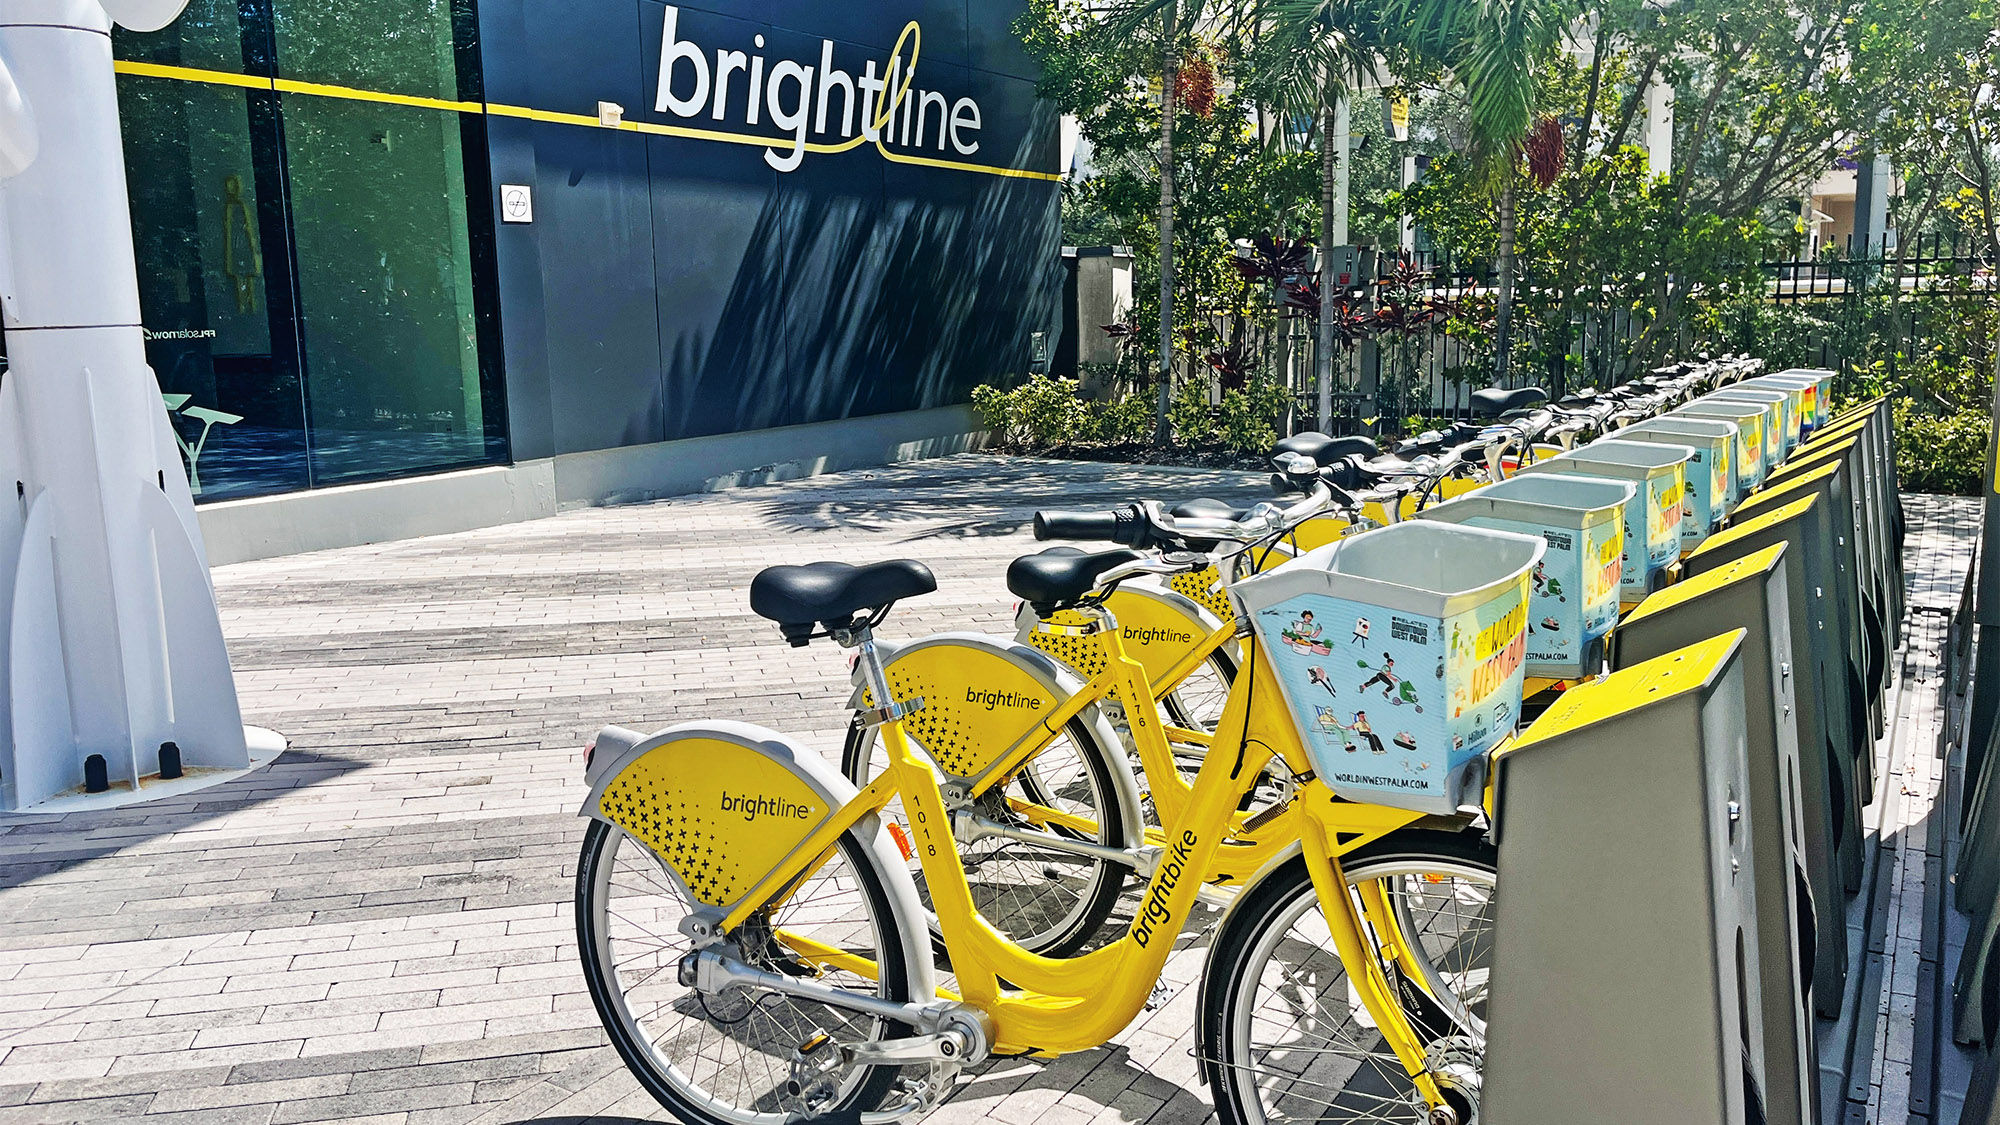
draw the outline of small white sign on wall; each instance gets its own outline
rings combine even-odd
[[[533,223],[533,205],[532,190],[529,185],[515,184],[502,184],[500,188],[501,216],[504,223]]]

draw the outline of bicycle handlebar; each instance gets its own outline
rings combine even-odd
[[[1333,505],[1336,487],[1320,479],[1303,500],[1285,507],[1267,501],[1253,507],[1247,519],[1233,520],[1205,517],[1177,517],[1165,512],[1157,502],[1143,502],[1103,512],[1041,511],[1034,517],[1034,532],[1039,541],[1053,538],[1111,542],[1141,550],[1154,548],[1186,549],[1188,542],[1253,542],[1287,530]]]
[[[1108,542],[1134,548],[1142,548],[1148,545],[1145,541],[1147,527],[1143,511],[1135,504],[1107,511],[1091,512],[1040,511],[1035,514],[1033,525],[1036,540],[1062,539],[1066,540]]]

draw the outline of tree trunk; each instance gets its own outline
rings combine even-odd
[[[1510,166],[1504,172],[1505,179],[1498,199],[1497,218],[1498,251],[1496,256],[1495,359],[1495,385],[1505,385],[1510,373],[1512,344],[1516,227],[1516,177],[1514,169]]]
[[[1172,437],[1167,411],[1173,396],[1174,324],[1174,148],[1173,133],[1178,65],[1177,4],[1171,2],[1165,8],[1162,65],[1162,112],[1160,158],[1161,186],[1160,190],[1159,253],[1160,281],[1159,390],[1156,408],[1155,445],[1168,446]]]
[[[1334,250],[1338,163],[1341,156],[1335,145],[1338,92],[1330,71],[1322,88],[1320,139],[1322,154],[1322,212],[1320,228],[1320,303],[1315,361],[1315,386],[1318,400],[1317,425],[1321,432],[1330,432],[1332,427],[1335,342],[1338,290]]]

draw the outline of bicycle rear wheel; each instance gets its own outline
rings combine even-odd
[[[1386,1122],[1427,1125],[1431,1111],[1359,1000],[1334,947],[1303,857],[1298,857],[1249,887],[1218,935],[1202,982],[1198,1051],[1222,1121],[1230,1125],[1307,1121],[1344,1125]],[[1494,851],[1485,841],[1424,830],[1389,837],[1341,858],[1349,888],[1380,880],[1402,933],[1415,945],[1425,992],[1461,1025],[1432,1039],[1433,1056],[1475,1077],[1481,1055],[1496,873]],[[1477,1097],[1471,1083],[1446,1082],[1448,1096]]]
[[[681,926],[695,906],[685,888],[645,846],[616,826],[592,820],[578,862],[576,909],[580,954],[588,987],[609,1037],[634,1076],[676,1119],[702,1125],[777,1125],[803,1116],[846,1115],[874,1110],[891,1091],[901,1068],[890,1066],[857,1067],[820,1087],[793,1089],[793,1053],[822,1033],[844,1042],[902,1038],[908,1027],[780,993],[742,988],[705,995],[680,983],[677,966],[694,945]],[[897,928],[882,874],[868,849],[851,833],[842,837],[832,857],[774,910],[730,936],[723,947],[753,966],[903,1002],[909,1001],[909,944]],[[792,934],[876,961],[881,983],[792,954],[784,939]]]

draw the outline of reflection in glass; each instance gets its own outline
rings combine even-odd
[[[490,448],[480,378],[459,118],[454,113],[332,98],[287,95],[283,107],[297,259],[315,485],[493,460],[503,454],[497,434]]]
[[[114,30],[117,58],[231,73],[245,73],[238,0],[192,0],[185,12],[165,29],[155,33],[133,33],[120,28]]]
[[[385,92],[449,99],[457,97],[451,0],[276,0],[273,13],[280,77]]]
[[[294,490],[308,485],[303,406],[296,362],[287,343],[274,351],[251,131],[249,93],[237,88],[146,77],[120,77],[119,84],[148,360],[157,374],[199,500]]]

